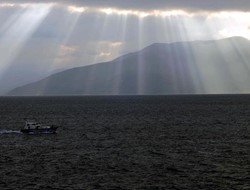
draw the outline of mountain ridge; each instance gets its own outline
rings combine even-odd
[[[250,77],[248,77],[250,54],[249,50],[250,46],[249,40],[241,37],[232,37],[230,38],[215,40],[166,43],[155,43],[148,46],[139,51],[126,54],[111,61],[69,69],[52,75],[36,82],[19,87],[12,90],[7,95],[27,96],[58,95],[113,95],[156,94],[196,94],[219,93],[242,93],[250,91],[250,87],[246,84],[243,85],[242,81],[250,82]],[[240,79],[236,77],[242,73]],[[217,84],[213,79],[218,79]],[[239,63],[237,68],[235,63]]]

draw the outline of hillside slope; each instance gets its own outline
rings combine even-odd
[[[180,42],[168,44],[153,44],[138,52],[128,54],[120,57],[112,61],[88,66],[75,68],[54,74],[37,82],[29,84],[16,88],[8,93],[8,95],[28,96],[41,95],[112,95],[135,94],[179,94],[234,93],[245,93],[250,92],[250,42],[246,39],[239,37],[235,37],[214,41],[206,41]]]

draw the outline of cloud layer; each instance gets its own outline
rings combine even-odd
[[[192,12],[197,11],[210,11],[214,12],[219,11],[250,11],[250,0],[207,0],[209,1],[201,0],[135,0],[78,0],[35,0],[37,1],[31,0],[3,0],[0,2],[5,3],[54,3],[68,5],[99,8],[105,8],[109,7],[110,8],[139,10],[143,11],[158,10],[183,10]]]

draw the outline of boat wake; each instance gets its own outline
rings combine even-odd
[[[0,134],[21,134],[21,132],[20,131],[8,130],[0,130]]]

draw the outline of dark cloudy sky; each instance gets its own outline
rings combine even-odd
[[[102,8],[104,7],[122,9],[131,9],[148,11],[155,10],[166,10],[179,9],[189,11],[196,11],[194,10],[201,11],[199,10],[206,11],[249,11],[250,7],[250,0],[209,0],[205,1],[201,0],[4,0],[1,2],[6,3],[54,3],[63,5],[68,6],[68,5],[88,7],[95,8]]]
[[[250,0],[244,0],[143,0],[53,0],[1,0],[0,7],[0,92],[6,90],[10,84],[19,85],[45,76],[62,69],[91,64],[111,60],[121,55],[134,51],[139,50],[148,45],[158,42],[166,43],[178,41],[201,40],[206,40],[223,38],[233,36],[241,36],[250,39]]]

